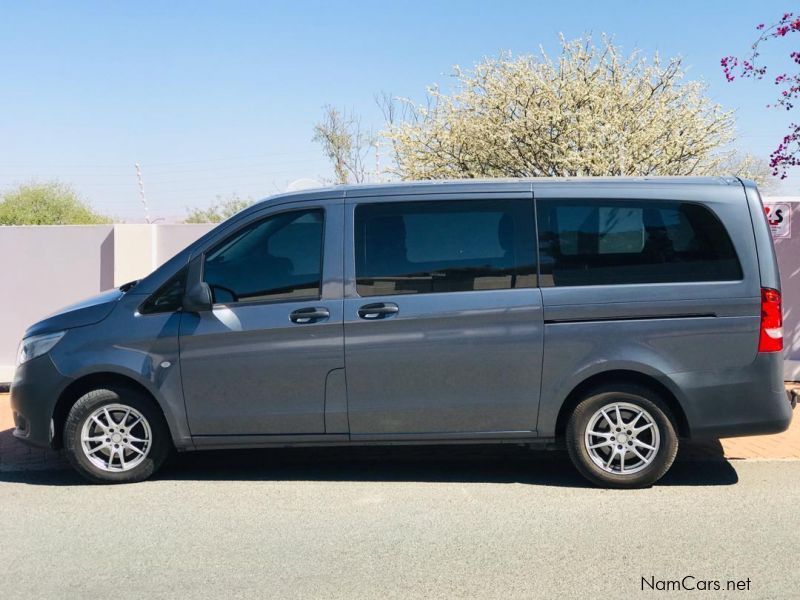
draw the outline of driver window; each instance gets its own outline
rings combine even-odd
[[[210,286],[214,303],[249,302],[271,300],[319,298],[321,293],[323,210],[315,209],[281,213],[258,222],[236,233],[207,254],[204,267],[204,281]]]

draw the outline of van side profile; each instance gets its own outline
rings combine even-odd
[[[565,444],[577,469],[595,485],[637,488],[655,483],[671,467],[681,438],[711,438],[780,432],[788,428],[793,411],[782,382],[782,328],[780,282],[771,236],[756,185],[736,178],[597,178],[428,182],[336,187],[275,196],[248,208],[209,232],[147,277],[74,306],[31,326],[25,334],[11,391],[16,437],[34,445],[63,449],[77,471],[95,482],[134,482],[152,476],[171,450],[313,445],[482,443]]]

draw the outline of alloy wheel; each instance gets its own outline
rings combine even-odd
[[[660,446],[660,434],[657,423],[650,413],[637,405],[625,402],[613,402],[602,407],[593,414],[585,430],[584,443],[590,458],[599,468],[608,473],[616,475],[628,475],[636,473],[648,467],[654,461]]]
[[[86,458],[96,467],[106,472],[122,472],[134,469],[148,456],[152,442],[152,431],[149,423],[143,414],[133,407],[118,403],[103,406],[95,410],[84,422],[81,432],[81,447]]]

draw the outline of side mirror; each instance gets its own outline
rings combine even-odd
[[[207,283],[201,281],[196,283],[185,292],[182,303],[183,310],[190,312],[198,312],[211,310],[213,304],[211,290]]]

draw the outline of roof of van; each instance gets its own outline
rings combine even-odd
[[[739,185],[752,183],[732,176],[709,176],[705,177],[685,176],[641,176],[639,177],[554,177],[463,179],[413,180],[385,183],[351,184],[312,188],[283,193],[263,199],[269,201],[280,198],[314,196],[336,194],[346,197],[359,197],[379,193],[383,195],[396,195],[400,193],[420,193],[429,192],[434,193],[445,188],[455,193],[468,190],[479,191],[475,188],[490,188],[494,186],[519,186],[520,191],[539,184],[591,184],[626,185],[705,186],[724,186]]]
[[[526,192],[534,191],[535,185],[546,186],[567,184],[608,186],[612,189],[619,186],[630,186],[631,190],[646,188],[651,193],[655,192],[654,188],[669,187],[676,193],[693,195],[702,194],[711,187],[725,187],[740,186],[756,188],[754,181],[731,176],[694,177],[690,176],[645,176],[641,177],[560,177],[416,180],[377,184],[348,184],[292,191],[267,197],[236,214],[234,218],[242,218],[273,204],[298,201],[328,199],[337,197],[353,199],[374,196],[383,198],[429,194],[495,193]]]

